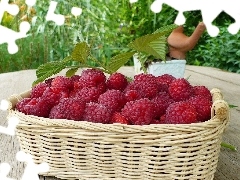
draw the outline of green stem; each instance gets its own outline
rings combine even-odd
[[[224,142],[223,143],[222,141],[221,146],[229,149],[233,151],[237,151],[236,147],[235,147],[232,145],[228,144]]]

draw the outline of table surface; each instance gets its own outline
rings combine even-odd
[[[215,68],[207,67],[193,66],[187,65],[185,73],[185,78],[188,78],[189,82],[194,85],[204,85],[210,89],[215,88],[219,88],[223,94],[225,99],[229,104],[239,106],[230,110],[231,116],[230,123],[223,135],[223,141],[230,144],[234,146],[238,149],[240,149],[240,78],[240,74],[237,74],[223,71]],[[14,94],[18,94],[27,90],[31,88],[31,83],[36,79],[35,70],[26,70],[22,71],[0,74],[0,100],[7,99],[10,95]],[[24,171],[24,164],[16,160],[16,156],[15,155],[20,149],[16,136],[11,136],[0,133],[0,163],[5,162],[9,163],[12,168],[9,173],[9,177],[19,180],[22,175]],[[240,180],[240,156],[239,151],[234,152],[228,149],[222,147],[220,153],[218,165],[214,180]],[[0,111],[0,126],[7,126],[7,111]],[[122,67],[119,71],[129,76],[133,77],[134,73],[133,67]],[[46,177],[40,176],[40,180],[57,180],[53,177]],[[60,73],[60,74],[64,74],[64,71]]]

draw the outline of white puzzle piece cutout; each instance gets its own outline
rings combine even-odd
[[[240,5],[240,1],[238,0],[227,0],[229,1],[223,0],[214,1],[204,0],[156,0],[152,3],[151,8],[151,10],[156,13],[160,12],[163,4],[166,4],[171,7],[178,11],[178,14],[175,21],[175,24],[179,25],[183,25],[184,24],[186,19],[185,18],[183,14],[184,12],[189,11],[201,10],[203,21],[206,26],[208,32],[210,36],[214,37],[218,35],[219,33],[219,28],[215,26],[212,24],[216,17],[223,11],[235,19],[235,23],[231,24],[228,28],[229,33],[234,34],[235,34],[239,31],[240,27],[240,13],[239,9]]]
[[[0,166],[0,180],[16,180],[8,177],[7,177],[9,173],[11,168],[9,164],[7,163],[1,163]]]
[[[34,6],[36,4],[36,0],[25,0],[25,3],[30,7]]]
[[[26,153],[22,151],[19,151],[16,155],[16,159],[21,162],[25,162],[26,164],[26,166],[23,174],[21,178],[21,180],[39,180],[39,173],[43,173],[49,171],[49,165],[47,163],[35,164],[33,159],[32,155]]]
[[[8,127],[6,127],[0,126],[0,133],[9,135],[13,136],[15,135],[15,131],[16,127],[19,123],[19,119],[18,118],[13,116],[14,117],[8,117]]]
[[[130,0],[131,5],[133,3],[135,3],[139,0]]]
[[[80,16],[82,13],[82,9],[77,7],[72,7],[71,12],[75,17]]]
[[[4,26],[0,25],[0,44],[8,43],[8,51],[10,54],[14,54],[18,52],[18,47],[15,40],[27,37],[27,33],[30,29],[30,24],[26,21],[24,21],[20,23],[20,30],[21,31],[17,32]],[[59,26],[64,24],[65,20],[65,19],[64,15],[54,13],[56,9],[57,5],[57,1],[50,1],[50,3],[46,18],[47,21],[53,21]],[[7,12],[14,16],[18,14],[19,12],[19,7],[15,4],[9,4],[9,0],[1,0],[0,3],[0,23],[2,20],[3,16],[5,12]],[[82,11],[82,9],[77,7],[72,7],[71,12],[75,17],[81,15]],[[30,8],[36,4],[36,0],[25,0],[25,2],[28,6],[28,8]],[[36,17],[32,19],[34,20],[35,19],[36,21]]]
[[[18,46],[17,46],[15,41],[22,38],[27,37],[27,33],[30,29],[30,24],[27,22],[21,22],[20,25],[19,30],[20,28],[20,32],[17,32],[10,29],[1,25],[0,26],[0,44],[7,43],[8,45],[8,52],[11,54],[15,54],[18,50]],[[1,0],[0,5],[0,22],[2,21],[3,15],[6,12],[10,13],[12,15],[17,15],[19,11],[19,7],[15,4],[9,4],[9,0]]]
[[[46,17],[46,20],[49,21],[53,21],[58,25],[60,26],[64,24],[65,20],[65,19],[64,15],[58,14],[56,14],[54,13],[56,9],[57,5],[58,2],[54,1],[51,1],[50,4]]]
[[[9,101],[7,100],[2,100],[0,104],[0,110],[1,110],[5,111],[9,109],[10,105]]]

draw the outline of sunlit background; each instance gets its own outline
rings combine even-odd
[[[162,11],[157,14],[153,13],[150,9],[153,0],[138,0],[138,2],[132,4],[127,0],[84,0],[80,1],[76,0],[67,1],[63,0],[56,0],[58,3],[55,13],[65,15],[65,24],[61,26],[45,19],[49,6],[51,0],[38,0],[35,6],[29,9],[24,0],[13,0],[9,2],[19,5],[20,11],[17,16],[12,16],[6,12],[3,17],[1,24],[18,32],[19,24],[23,21],[28,21],[31,25],[31,29],[28,34],[28,38],[19,39],[16,42],[19,47],[18,53],[10,55],[7,50],[7,44],[0,44],[0,73],[15,71],[26,69],[34,69],[45,62],[62,60],[64,57],[68,56],[75,44],[80,41],[87,41],[92,47],[92,53],[100,62],[107,62],[112,56],[124,51],[128,51],[127,44],[137,37],[150,33],[163,26],[174,23],[177,13],[177,11],[164,4]],[[221,13],[214,22],[220,29],[220,33],[217,38],[210,37],[206,31],[193,51],[188,52],[187,63],[193,65],[210,66],[233,72],[240,73],[240,45],[238,42],[240,38],[240,33],[234,35],[230,34],[227,30],[228,25],[235,21],[225,13]],[[188,21],[184,25],[186,34],[191,34],[194,28],[202,19],[200,11],[184,13]],[[70,13],[73,6],[82,8],[82,14],[76,17]],[[132,60],[125,65],[133,65]],[[92,65],[93,61],[88,63]]]

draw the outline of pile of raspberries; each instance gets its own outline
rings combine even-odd
[[[54,119],[65,119],[77,121],[86,121],[106,124],[119,123],[131,125],[166,124],[187,124],[208,121],[211,117],[212,96],[208,88],[200,85],[196,86],[191,85],[185,78],[176,78],[168,74],[161,75],[156,77],[150,74],[139,74],[134,76],[133,80],[129,81],[124,75],[118,72],[112,74],[107,77],[101,70],[95,69],[84,69],[80,75],[75,75],[69,78],[64,76],[58,76],[48,79],[32,88],[29,98],[25,98],[16,104],[16,110],[25,114]]]

